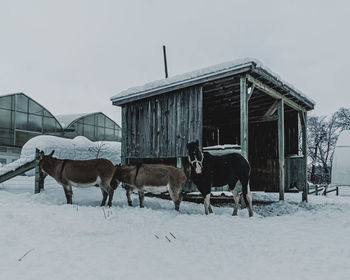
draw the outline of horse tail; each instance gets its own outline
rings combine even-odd
[[[142,163],[137,163],[136,166],[136,171],[134,179],[134,182],[136,182],[136,179],[139,172],[139,170],[142,165]]]
[[[242,187],[243,197],[246,204],[247,205],[249,205],[248,202],[247,198],[249,182],[250,178],[250,174],[251,170],[249,162],[245,159],[244,158],[242,159],[246,161],[247,170],[244,171],[246,172],[243,172],[244,179],[243,177],[241,183],[242,183]]]
[[[119,185],[120,181],[118,180],[117,173],[117,168],[115,168],[113,176],[110,184],[113,189],[115,190]]]

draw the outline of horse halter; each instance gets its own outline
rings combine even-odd
[[[196,168],[197,164],[200,166],[201,169],[203,166],[203,161],[204,157],[202,152],[200,151],[199,151],[201,154],[201,158],[203,159],[199,160],[197,158],[195,154],[194,156],[194,160],[192,161],[189,155],[188,158],[188,159],[191,165],[195,168]]]

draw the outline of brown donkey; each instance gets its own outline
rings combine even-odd
[[[108,195],[109,197],[108,206],[112,205],[114,190],[118,187],[119,183],[116,179],[115,174],[115,167],[109,160],[105,159],[79,160],[71,160],[65,159],[63,160],[52,157],[54,150],[48,155],[44,155],[44,151],[40,151],[40,157],[39,166],[43,173],[51,176],[60,184],[61,184],[64,190],[68,204],[72,204],[72,186],[78,187],[99,186],[101,189],[103,196],[101,206],[105,205]]]
[[[186,175],[181,169],[171,166],[159,164],[143,164],[139,165],[120,165],[116,166],[116,176],[117,180],[127,185],[128,185],[126,196],[127,194],[128,203],[131,207],[132,204],[130,196],[131,189],[136,189],[139,191],[140,207],[143,207],[144,191],[147,191],[159,193],[169,191],[170,196],[175,205],[175,208],[178,212],[180,203],[182,199],[182,188],[186,181]]]

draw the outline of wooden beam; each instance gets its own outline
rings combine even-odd
[[[241,77],[240,80],[240,124],[241,144],[241,152],[242,156],[248,159],[248,108],[247,87],[247,81],[246,77]]]
[[[302,136],[302,149],[304,157],[305,177],[305,181],[303,189],[302,200],[303,201],[308,202],[308,193],[307,174],[307,112],[299,112],[300,120],[301,120]]]
[[[285,144],[284,137],[284,102],[285,101],[281,100],[278,103],[278,144],[279,164],[279,198],[280,200],[284,200],[285,180],[285,175],[284,164],[285,166],[284,157],[284,142]]]
[[[277,101],[274,102],[266,112],[264,115],[264,117],[267,117],[273,115],[277,109],[277,107],[279,103],[278,99]]]
[[[248,97],[248,102],[253,94],[255,88],[255,84],[251,84],[253,85],[249,88],[251,89],[249,94]]]
[[[278,120],[278,116],[269,116],[265,117],[265,116],[263,117],[259,117],[249,118],[249,123],[258,123],[267,122],[276,121]]]
[[[1,175],[0,176],[0,183],[4,182],[15,177],[24,173],[36,167],[36,160],[33,160],[33,161],[26,163],[23,165],[19,167],[14,170],[9,171]]]
[[[306,117],[305,116],[307,115],[302,112],[299,112],[300,122],[301,120],[301,126],[305,126],[306,128]]]
[[[246,76],[248,81],[254,84],[258,88],[262,91],[274,98],[283,100],[285,104],[289,106],[298,111],[302,111],[304,112],[307,110],[306,109],[296,103],[292,101],[288,98],[281,94],[275,90],[266,85],[260,81],[248,74]]]
[[[177,157],[177,166],[176,164],[177,168],[183,169],[182,160],[182,158],[181,157]]]

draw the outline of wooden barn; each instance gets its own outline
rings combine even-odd
[[[258,61],[243,59],[206,68],[154,82],[138,87],[131,88],[111,97],[113,105],[122,107],[122,163],[149,162],[163,162],[186,168],[188,166],[186,144],[198,139],[202,147],[229,144],[238,145],[243,156],[247,157],[252,167],[250,187],[254,191],[280,192],[280,199],[284,199],[284,192],[292,190],[304,190],[304,199],[307,199],[306,180],[306,131],[307,111],[314,109],[314,102],[292,86],[283,81]]]

